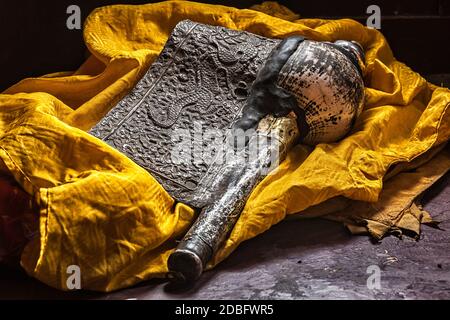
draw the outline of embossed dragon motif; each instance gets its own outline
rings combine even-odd
[[[243,88],[241,83],[234,85],[230,83],[230,73],[238,73],[245,69],[250,62],[257,56],[258,52],[257,47],[258,43],[251,38],[249,42],[247,38],[243,39],[242,34],[231,34],[227,32],[222,32],[215,39],[211,39],[211,43],[216,49],[204,53],[196,60],[194,68],[185,69],[181,68],[178,74],[177,79],[186,86],[193,89],[188,92],[177,95],[166,108],[151,108],[149,111],[151,117],[159,126],[167,128],[172,126],[177,120],[182,110],[190,106],[195,106],[196,110],[202,114],[214,112],[225,99],[224,95],[232,94],[235,98],[239,98],[236,88]]]

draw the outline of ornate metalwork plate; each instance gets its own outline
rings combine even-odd
[[[199,124],[202,132],[209,128],[222,130],[228,128],[241,112],[252,84],[259,69],[271,51],[279,41],[258,36],[250,33],[197,23],[186,20],[177,24],[160,55],[132,91],[117,104],[90,132],[126,155],[153,175],[175,199],[196,207],[202,207],[210,202],[209,186],[214,185],[217,176],[223,169],[214,161],[204,161],[203,149],[209,146],[204,136],[191,133],[199,132]],[[182,138],[191,139],[189,161],[174,161],[173,153]]]

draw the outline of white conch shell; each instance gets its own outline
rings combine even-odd
[[[340,139],[347,134],[356,118],[361,112],[364,101],[364,84],[361,73],[356,64],[343,52],[344,48],[338,48],[336,44],[304,40],[298,47],[285,64],[279,75],[277,84],[294,95],[300,108],[304,109],[306,121],[309,127],[309,133],[303,138],[303,143],[312,144],[332,142]]]

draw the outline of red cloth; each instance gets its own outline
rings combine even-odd
[[[36,208],[33,203],[31,196],[26,193],[15,181],[8,177],[0,175],[0,263],[14,263],[18,262],[21,253],[28,240],[38,232],[38,213]]]

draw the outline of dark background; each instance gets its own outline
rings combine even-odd
[[[72,4],[80,6],[83,21],[94,8],[105,5],[122,3],[139,4],[157,1],[141,0],[120,0],[63,0],[55,1],[21,0],[11,1],[0,0],[0,37],[1,41],[0,60],[0,92],[23,78],[61,71],[75,70],[85,59],[87,55],[82,36],[82,30],[70,30],[66,28],[67,7]],[[350,17],[363,23],[367,20],[366,8],[372,4],[380,5],[382,17],[381,31],[389,41],[397,59],[408,64],[415,70],[425,75],[450,73],[450,0],[349,0],[345,1],[329,0],[280,0],[279,2],[304,17],[318,17],[333,18]],[[227,5],[242,8],[247,8],[254,4],[260,4],[262,0],[224,0],[220,1],[199,1]]]

